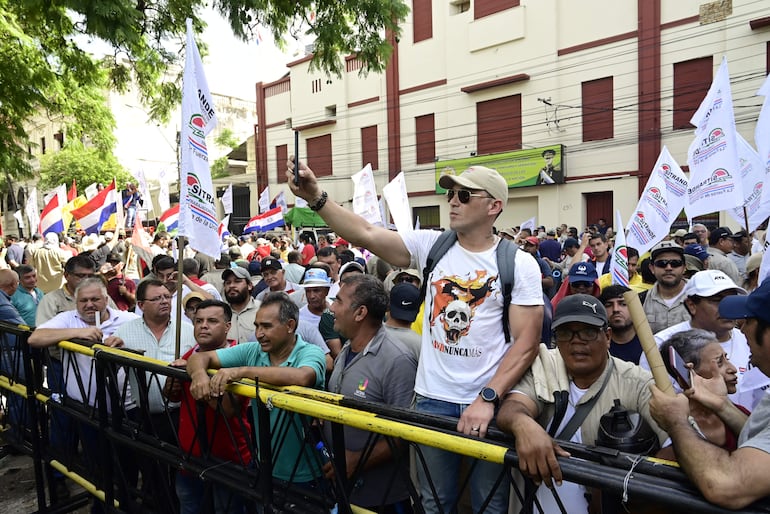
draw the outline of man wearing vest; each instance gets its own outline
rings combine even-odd
[[[609,355],[611,333],[605,308],[597,298],[583,294],[576,294],[567,297],[556,306],[552,326],[557,349],[547,349],[546,345],[540,345],[540,354],[523,379],[504,400],[498,419],[500,428],[514,435],[521,471],[540,486],[537,497],[543,512],[560,512],[553,496],[546,488],[553,487],[552,478],[560,487],[557,494],[570,512],[588,512],[584,486],[562,481],[562,474],[556,457],[570,456],[553,439],[594,445],[599,434],[599,422],[602,416],[610,410],[617,398],[623,407],[640,413],[654,431],[662,445],[667,435],[654,422],[649,412],[648,403],[651,396],[648,386],[652,381],[651,374],[635,365]]]
[[[493,232],[493,225],[508,201],[508,185],[499,173],[489,168],[474,165],[457,176],[444,174],[438,184],[446,189],[451,230],[456,234],[456,243],[438,257],[427,281],[422,346],[415,387],[417,411],[456,417],[458,433],[483,438],[495,416],[500,397],[520,380],[536,356],[543,315],[543,297],[540,285],[540,271],[532,256],[522,251],[516,251],[510,305],[504,305],[496,251],[500,240]],[[412,257],[424,269],[430,251],[442,232],[422,230],[402,234],[372,225],[330,200],[310,169],[301,164],[298,186],[293,184],[293,162],[289,161],[289,181],[294,194],[308,201],[310,208],[318,213],[337,234],[357,246],[362,246],[394,266],[409,267]],[[430,513],[455,511],[458,497],[460,460],[456,454],[429,447],[421,447],[436,494],[435,498],[419,464],[423,508]],[[475,512],[491,497],[486,513],[507,513],[509,483],[506,476],[495,486],[504,469],[500,466],[479,461],[474,466],[470,481],[472,507]],[[508,315],[510,344],[501,328],[504,310]]]

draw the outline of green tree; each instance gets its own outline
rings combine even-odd
[[[43,191],[51,189],[63,183],[69,187],[74,179],[81,190],[94,182],[108,185],[115,177],[118,190],[122,189],[126,182],[133,180],[132,176],[122,167],[111,153],[100,152],[97,148],[87,147],[81,144],[72,143],[68,145],[60,151],[47,154],[43,156],[39,172],[41,178],[40,187]]]
[[[179,73],[173,81],[168,79],[170,70],[182,70],[185,39],[185,18],[193,18],[196,32],[200,33],[205,23],[199,17],[206,0],[100,0],[96,1],[62,0],[55,2],[36,0],[0,0],[0,85],[3,91],[0,107],[0,170],[16,177],[30,172],[26,152],[29,141],[23,125],[34,115],[43,114],[65,120],[67,141],[88,141],[102,153],[110,151],[114,145],[114,122],[104,103],[104,93],[108,88],[123,92],[133,81],[138,85],[141,99],[156,120],[165,121],[181,99]],[[282,44],[284,34],[298,36],[302,31],[316,37],[313,66],[328,73],[341,74],[342,68],[341,54],[356,53],[364,63],[362,73],[383,70],[391,51],[386,38],[387,30],[399,35],[398,23],[405,18],[408,8],[404,0],[363,0],[331,2],[268,0],[216,0],[213,7],[229,20],[234,33],[245,41],[253,40],[258,23],[269,27],[276,41]],[[77,43],[82,41],[99,43],[112,49],[112,55],[98,61]],[[198,44],[204,53],[205,45]]]
[[[239,146],[239,142],[235,137],[231,129],[225,128],[217,136],[214,141],[217,146],[231,150],[233,150]],[[229,165],[229,160],[226,154],[212,162],[211,169],[212,178],[221,178],[227,176]]]

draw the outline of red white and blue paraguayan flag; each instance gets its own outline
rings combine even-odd
[[[166,232],[171,232],[177,230],[179,227],[180,207],[179,203],[173,207],[169,209],[162,214],[159,219],[159,223],[163,223],[166,228]]]
[[[98,233],[101,229],[102,225],[109,219],[111,215],[117,213],[117,194],[115,181],[114,178],[110,185],[99,192],[85,204],[78,208],[71,211],[72,216],[78,221],[83,228],[86,234]]]
[[[220,240],[224,240],[224,238],[230,236],[229,225],[230,214],[227,214],[223,220],[220,223],[218,230]]]
[[[181,159],[179,231],[187,237],[191,247],[213,258],[219,258],[221,250],[218,230],[220,225],[216,212],[215,200],[216,196],[211,177],[206,142],[206,137],[218,124],[213,100],[209,90],[198,49],[193,36],[192,20],[187,18],[187,33],[186,56],[183,84],[181,137]]]
[[[65,230],[62,217],[62,209],[66,202],[66,186],[62,185],[44,197],[44,207],[40,215],[39,232],[44,235],[49,232],[61,233]],[[37,198],[35,198],[35,203],[37,202]]]
[[[243,231],[244,234],[254,232],[264,232],[285,225],[282,212],[281,207],[275,207],[262,214],[252,217],[244,228]]]

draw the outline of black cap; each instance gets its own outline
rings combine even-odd
[[[553,329],[570,322],[579,322],[598,327],[606,326],[607,322],[607,315],[606,310],[602,303],[594,296],[582,294],[575,294],[564,297],[558,304],[555,311],[552,324]]]
[[[724,238],[741,239],[744,235],[733,234],[730,228],[722,226],[724,227],[719,227],[710,232],[709,239],[709,245],[716,245],[720,239]]]
[[[283,269],[282,263],[277,259],[273,258],[266,258],[261,261],[261,268],[262,272],[268,269],[279,270]]]

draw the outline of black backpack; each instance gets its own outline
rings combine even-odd
[[[514,283],[515,257],[519,247],[507,239],[501,238],[496,250],[496,257],[500,280],[502,287],[504,305],[502,318],[505,342],[510,344],[510,335],[507,305],[510,305]],[[439,237],[430,249],[423,272],[420,299],[424,301],[427,291],[429,276],[436,264],[449,250],[457,242],[457,233],[452,230],[446,230]]]

